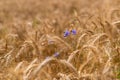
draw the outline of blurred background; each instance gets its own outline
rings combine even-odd
[[[55,23],[59,25],[59,26],[63,24],[66,20],[68,20],[74,16],[74,12],[75,10],[80,17],[80,19],[88,18],[87,17],[89,16],[101,14],[101,11],[103,15],[106,16],[113,10],[118,10],[120,2],[119,0],[87,0],[19,0],[21,1],[15,0],[0,0],[0,23],[3,24],[8,24],[15,21],[18,22],[20,22],[20,20],[31,21],[34,19],[48,20],[52,23]],[[117,15],[112,15],[115,16]]]
[[[120,78],[120,20],[120,0],[0,0],[0,80],[24,80],[40,80],[118,80],[117,77]]]

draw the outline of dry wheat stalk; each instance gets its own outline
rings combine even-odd
[[[104,74],[108,72],[109,72],[109,70],[111,66],[111,59],[107,59],[109,60],[105,63],[106,65],[105,64],[104,68],[102,72],[102,74]]]
[[[66,42],[59,37],[57,36],[53,36],[47,35],[48,39],[51,39],[52,41],[52,39],[56,41],[57,42],[61,42],[59,43],[66,45],[64,46],[68,47],[69,50],[73,50],[71,46]]]
[[[43,62],[39,64],[37,68],[33,71],[32,75],[28,78],[33,79],[34,79],[43,67],[47,64],[53,61],[57,61],[57,60],[53,58],[49,58],[43,61]]]
[[[16,55],[15,58],[17,59],[22,53],[26,46],[24,43],[23,45]]]
[[[87,36],[87,33],[82,34],[80,37],[79,36],[77,43],[76,48],[77,50],[79,46],[82,39],[86,36]]]
[[[17,72],[24,63],[24,61],[20,62],[19,62],[14,71]]]
[[[97,37],[89,44],[94,45],[95,43],[96,42],[100,39],[100,38],[104,36],[107,37],[109,37],[104,33],[100,34],[97,34]]]
[[[79,71],[78,69],[80,76],[82,72],[82,71],[85,67],[92,59],[92,57],[88,59],[87,60],[84,64],[81,65],[83,66],[80,66]]]
[[[79,75],[76,69],[72,64],[67,61],[63,60],[60,61],[60,62],[69,68],[75,75],[75,76],[79,77]]]
[[[26,73],[32,68],[34,63],[39,59],[35,58],[26,69],[24,72],[24,74],[28,74]]]
[[[77,50],[75,51],[73,51],[68,58],[68,60],[66,61],[70,62],[71,62],[71,61],[76,55],[77,54],[81,51]]]
[[[96,60],[98,60],[101,64],[101,60],[102,60],[100,56],[101,53],[100,52],[96,46],[88,45],[84,45],[82,49],[88,48],[92,50],[95,56]]]

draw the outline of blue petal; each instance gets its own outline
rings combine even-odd
[[[66,37],[70,35],[70,33],[67,29],[64,34],[64,37]]]
[[[72,34],[75,35],[76,35],[77,31],[76,33],[76,30],[72,30]]]
[[[54,55],[54,57],[58,57],[59,55],[59,53],[57,51]]]

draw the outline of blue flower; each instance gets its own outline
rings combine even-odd
[[[70,35],[70,33],[67,29],[64,34],[64,37],[66,37]]]
[[[77,33],[75,29],[74,29],[71,31],[73,35],[76,35]]]
[[[57,57],[59,56],[59,52],[57,52],[52,56]]]

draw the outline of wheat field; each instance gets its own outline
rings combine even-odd
[[[120,0],[18,0],[0,0],[0,80],[119,80],[120,78]]]

